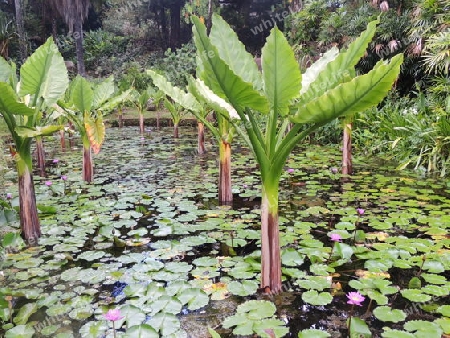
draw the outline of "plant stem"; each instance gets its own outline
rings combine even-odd
[[[231,144],[221,139],[219,146],[220,163],[219,166],[219,204],[231,204],[233,200],[231,178]]]
[[[261,288],[269,287],[271,293],[276,293],[280,292],[282,287],[281,282],[281,263],[279,237],[278,214],[278,184],[276,184],[274,189],[273,186],[267,187],[263,185],[262,193],[261,216]]]
[[[93,168],[92,151],[90,145],[86,145],[84,141],[83,144],[83,164],[82,177],[84,181],[89,183],[93,182]]]

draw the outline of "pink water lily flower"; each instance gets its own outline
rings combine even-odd
[[[52,184],[52,182],[50,181],[45,181],[45,185],[47,186],[51,186]]]
[[[57,164],[59,161],[59,159],[53,159],[52,163],[53,162],[55,164]]]
[[[67,176],[66,175],[62,175],[61,178],[61,180],[66,181],[67,180]]]
[[[294,171],[294,169],[290,168],[286,171],[289,173],[293,173]]]
[[[346,295],[348,299],[347,304],[357,305],[358,306],[362,306],[362,304],[361,304],[365,299],[364,295],[363,297],[359,292],[350,292]]]
[[[338,242],[340,242],[342,239],[341,235],[337,234],[338,233],[334,233],[330,235],[330,237],[331,241]]]
[[[111,309],[105,314],[103,314],[104,318],[110,321],[114,321],[113,322],[121,319],[125,317],[123,316],[121,316],[120,309]]]
[[[365,211],[365,210],[361,208],[357,208],[356,210],[359,216],[360,214],[360,216],[364,215]]]
[[[11,193],[7,193],[6,196],[7,199],[12,199],[12,194]]]

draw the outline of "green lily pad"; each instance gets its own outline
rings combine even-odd
[[[395,309],[391,309],[390,307],[386,306],[380,306],[376,308],[375,308],[373,312],[375,316],[378,319],[385,322],[392,322],[396,323],[405,320],[406,316],[405,312],[401,310]]]
[[[428,295],[423,293],[422,292],[421,290],[413,289],[405,289],[401,291],[400,291],[403,297],[413,302],[426,302],[430,300],[431,300],[431,296]]]
[[[35,313],[38,309],[38,305],[34,302],[32,303],[28,303],[22,306],[19,311],[14,318],[14,323],[18,325],[22,325],[26,324],[30,316]]]
[[[330,294],[329,292],[323,292],[319,293],[315,290],[309,290],[311,291],[304,292],[302,295],[302,299],[303,301],[312,305],[318,306],[319,305],[326,305],[331,303],[333,298]]]
[[[141,324],[143,325],[138,325],[128,328],[124,336],[124,337],[133,338],[159,338],[159,335],[157,331],[150,325],[146,324]]]
[[[179,331],[181,325],[179,320],[176,316],[172,314],[164,313],[160,312],[150,319],[148,322],[149,325],[160,332],[163,337],[167,336]]]
[[[27,325],[18,325],[13,328],[8,330],[5,334],[5,338],[32,338],[32,337],[35,332],[35,330],[31,327]]]
[[[177,297],[183,305],[187,304],[188,309],[191,310],[197,310],[205,306],[209,303],[209,298],[207,294],[203,291],[199,289],[195,288],[185,289],[181,294],[180,293]]]
[[[298,338],[326,338],[331,337],[329,333],[327,332],[315,329],[305,329],[307,330],[303,330],[298,333]]]
[[[256,282],[251,280],[244,280],[241,282],[233,281],[228,284],[228,291],[235,295],[242,296],[244,297],[247,296],[254,294],[257,290],[259,286],[260,285]]]

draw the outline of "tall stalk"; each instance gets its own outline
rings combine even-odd
[[[36,245],[41,234],[37,208],[36,203],[36,199],[33,179],[32,174],[32,163],[30,154],[31,152],[30,145],[32,140],[26,140],[28,144],[24,144],[20,153],[16,153],[15,157],[18,174],[19,192],[19,212],[21,229],[23,236],[29,245]]]
[[[82,178],[85,182],[90,183],[94,182],[93,181],[94,171],[91,146],[88,140],[87,141],[83,140],[83,151]]]
[[[36,137],[36,144],[37,162],[39,171],[39,175],[42,177],[46,177],[45,160],[45,151],[42,137]]]
[[[219,143],[219,155],[220,159],[219,168],[219,204],[231,204],[233,200],[231,180],[231,144],[223,140]]]
[[[204,125],[202,122],[198,121],[197,125],[198,133],[198,152],[199,154],[203,154],[206,152],[205,147],[205,142]]]
[[[280,245],[279,234],[278,211],[278,186],[274,186],[270,184],[263,185],[262,188],[261,215],[261,238],[262,242],[261,247],[261,287],[268,287],[270,292],[277,293],[281,290],[281,268]]]

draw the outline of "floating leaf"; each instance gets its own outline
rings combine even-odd
[[[298,338],[324,338],[331,337],[329,333],[327,332],[315,329],[305,329],[307,330],[303,330],[298,333]]]
[[[184,291],[179,295],[177,296],[178,298],[182,303],[183,304],[187,304],[188,309],[191,310],[197,310],[205,306],[209,303],[209,298],[207,294],[203,291],[199,289],[195,288],[191,288]]]
[[[431,300],[431,296],[428,295],[423,293],[422,292],[421,290],[413,289],[405,289],[401,291],[400,291],[403,297],[404,297],[413,302],[426,302],[430,300]]]
[[[366,338],[372,337],[372,334],[368,327],[368,325],[361,319],[356,317],[352,317],[347,320],[347,325],[351,326],[350,327],[349,329],[351,337]]]
[[[34,303],[28,303],[22,306],[19,311],[14,318],[14,323],[19,325],[23,325],[26,324],[30,316],[35,313],[38,309],[38,308],[37,304],[33,302]]]
[[[135,338],[158,338],[160,337],[157,331],[150,325],[146,324],[141,324],[143,325],[138,325],[128,328],[124,336],[124,337]]]
[[[27,325],[18,325],[13,328],[8,330],[5,334],[5,338],[32,338],[35,331],[33,328]]]
[[[375,308],[373,312],[376,317],[380,320],[386,322],[392,322],[396,323],[405,320],[406,316],[405,312],[401,310],[397,309],[391,309],[390,307],[386,306],[380,306],[376,308]]]
[[[258,287],[259,286],[257,282],[250,280],[244,280],[241,282],[233,281],[228,284],[228,289],[232,294],[245,297],[253,294],[257,291]]]
[[[161,335],[165,337],[172,334],[176,332],[180,329],[180,321],[176,316],[172,314],[162,313],[158,313],[148,321],[148,324],[152,326],[154,329],[160,331]]]
[[[319,293],[315,290],[309,290],[311,291],[304,292],[302,295],[302,300],[307,303],[318,306],[319,305],[326,305],[331,303],[333,299],[333,298],[329,292],[323,292]]]

